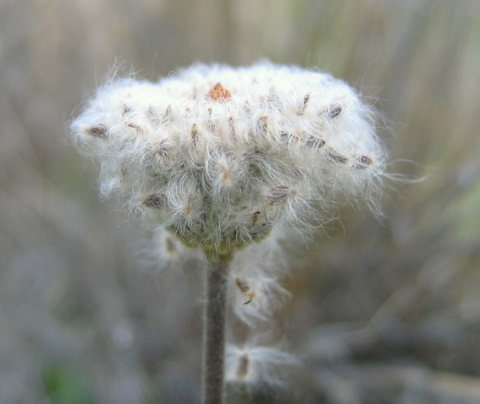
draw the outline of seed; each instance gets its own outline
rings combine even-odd
[[[338,117],[342,111],[342,107],[341,106],[337,104],[332,104],[334,105],[330,105],[330,106],[327,113],[329,117],[329,118],[334,119]]]
[[[363,156],[360,158],[360,162],[365,165],[371,165],[373,162],[371,158],[367,156]]]
[[[246,280],[239,278],[235,278],[235,282],[238,288],[243,295],[247,296],[249,300],[248,300],[242,304],[246,305],[252,302],[252,301],[255,297],[255,292],[253,291],[252,290],[250,286]]]
[[[105,138],[107,129],[104,125],[99,125],[91,127],[87,131],[87,133],[93,136],[101,138]]]
[[[348,160],[348,158],[337,153],[335,150],[331,149],[327,152],[327,158],[333,162],[335,163],[342,164],[346,164]]]
[[[245,379],[248,373],[249,363],[249,358],[247,353],[245,353],[239,357],[238,364],[236,372],[236,375],[239,380],[241,380]]]
[[[257,130],[258,134],[263,136],[267,135],[268,131],[267,116],[263,116],[259,118],[257,124]]]
[[[305,140],[304,143],[306,146],[318,149],[324,146],[327,143],[321,138],[313,135],[309,135]]]
[[[191,137],[193,145],[196,146],[198,142],[198,134],[197,125],[194,123],[192,126],[191,133]]]
[[[286,202],[288,197],[289,193],[290,190],[288,186],[282,186],[284,185],[276,187],[272,187],[270,191],[270,195],[267,198],[268,201],[270,206],[277,204],[282,204]]]
[[[126,126],[127,126],[136,130],[138,134],[139,133],[143,133],[143,129],[139,126],[136,124],[130,122],[126,122]]]
[[[143,202],[144,205],[150,208],[159,209],[164,208],[166,204],[166,199],[165,195],[161,194],[150,194]]]
[[[260,220],[261,211],[260,213],[260,211],[256,211],[252,216],[252,223],[255,224]]]
[[[373,164],[373,159],[367,156],[363,155],[361,157],[357,159],[356,164],[354,164],[354,168],[359,169],[364,169]]]
[[[123,116],[124,116],[130,112],[132,111],[130,110],[132,110],[130,106],[126,105],[124,105],[123,108]]]
[[[288,133],[282,133],[281,132],[280,137],[285,143],[290,144],[297,144],[299,141],[299,137],[296,135]]]
[[[310,99],[310,94],[306,94],[304,97],[303,102],[303,104],[300,110],[297,111],[297,115],[302,116],[304,112]]]
[[[248,284],[245,280],[240,278],[236,278],[235,281],[237,286],[242,293],[246,293],[250,290],[250,286]]]

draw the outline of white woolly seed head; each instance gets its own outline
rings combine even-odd
[[[125,79],[110,82],[99,89],[95,97],[89,101],[85,110],[71,125],[71,132],[82,152],[100,161],[100,184],[102,195],[119,194],[132,210],[142,212],[150,222],[165,226],[187,245],[215,253],[230,251],[266,237],[276,225],[283,221],[301,217],[303,212],[313,205],[330,206],[342,199],[352,200],[361,197],[370,201],[379,189],[385,164],[385,154],[375,134],[371,111],[348,85],[325,74],[296,67],[279,66],[267,62],[244,68],[197,65],[155,83]]]

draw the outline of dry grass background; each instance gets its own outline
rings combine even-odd
[[[339,0],[173,0],[111,0],[84,2],[53,0],[2,0],[0,4],[0,403],[133,403],[199,403],[200,378],[201,292],[195,271],[155,272],[154,266],[143,265],[141,233],[113,208],[113,203],[98,201],[94,169],[77,155],[67,140],[66,127],[83,100],[101,83],[116,60],[127,73],[133,67],[140,77],[154,80],[194,61],[248,64],[264,57],[280,63],[316,66],[350,82],[375,103],[388,122],[382,131],[391,152],[391,171],[426,180],[387,188],[384,204],[386,219],[379,222],[364,212],[344,209],[342,222],[328,224],[328,234],[321,234],[296,255],[306,257],[293,263],[292,276],[284,283],[293,296],[276,319],[291,351],[305,360],[281,393],[265,385],[239,403],[480,403],[480,74],[480,2],[473,0]]]

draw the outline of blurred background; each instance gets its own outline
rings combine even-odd
[[[0,4],[0,403],[91,403],[199,403],[201,340],[201,280],[192,269],[160,271],[146,257],[142,231],[116,210],[114,202],[98,200],[95,167],[76,153],[67,135],[69,121],[78,114],[83,102],[107,76],[115,63],[124,73],[135,71],[138,77],[155,80],[196,61],[246,65],[266,57],[277,63],[317,67],[351,83],[385,117],[379,130],[391,153],[389,171],[423,182],[388,182],[383,203],[385,218],[379,221],[367,212],[346,208],[337,215],[343,219],[330,224],[297,254],[302,260],[291,259],[292,272],[283,284],[292,296],[272,321],[278,323],[289,350],[304,361],[282,388],[260,384],[248,394],[231,393],[233,403],[480,403],[480,2],[473,0],[175,0],[111,0],[95,1],[45,0],[2,0]]]

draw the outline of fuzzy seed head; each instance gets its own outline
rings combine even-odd
[[[372,202],[380,187],[385,163],[385,154],[376,136],[371,111],[348,85],[325,74],[296,67],[279,66],[266,62],[245,68],[197,65],[154,83],[127,78],[109,82],[89,101],[84,111],[71,125],[71,132],[82,152],[95,158],[100,164],[100,188],[103,195],[118,194],[131,210],[142,213],[150,223],[163,226],[190,247],[199,247],[216,254],[232,250],[263,239],[279,224],[310,214],[313,206],[332,206],[342,199],[349,201],[363,198]]]

